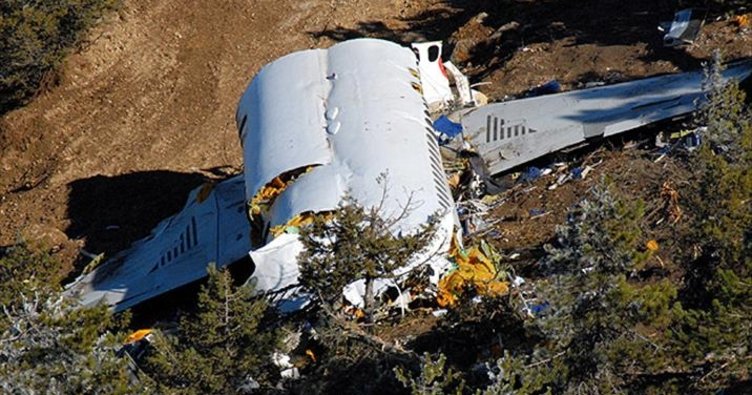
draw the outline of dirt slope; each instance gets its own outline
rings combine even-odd
[[[610,10],[609,6],[586,7],[570,10],[549,6],[568,2],[521,1],[512,9],[499,10],[495,1],[371,0],[230,0],[218,2],[199,2],[184,0],[126,0],[123,9],[92,32],[88,46],[67,60],[62,83],[24,108],[6,115],[0,125],[0,246],[14,243],[19,236],[42,240],[69,263],[82,247],[92,252],[112,252],[147,234],[153,225],[181,207],[188,191],[203,181],[241,165],[241,154],[234,122],[235,107],[242,91],[262,65],[293,50],[331,45],[335,41],[358,36],[372,36],[407,42],[421,38],[450,39],[455,46],[461,40],[472,49],[464,60],[475,81],[484,79],[496,85],[482,88],[496,98],[557,77],[569,88],[585,77],[602,78],[617,67],[628,77],[678,70],[696,63],[713,46],[731,45],[737,55],[752,51],[749,35],[739,37],[724,21],[707,28],[699,45],[675,56],[656,46],[660,41],[654,30],[654,19],[669,18],[672,14],[648,1],[630,2],[620,26],[642,23],[623,37],[592,37],[612,23],[602,15]],[[523,28],[489,40],[489,36],[510,19],[519,22]],[[491,15],[485,19],[475,17],[481,11]],[[595,17],[596,24],[577,23]]]
[[[202,169],[241,165],[241,154],[234,122],[235,107],[242,92],[261,66],[287,52],[331,43],[310,33],[367,18],[389,19],[399,15],[399,2],[338,1],[302,1],[240,0],[216,2],[196,2],[184,0],[126,0],[123,10],[92,33],[89,46],[66,62],[62,84],[19,111],[4,118],[0,145],[0,245],[13,243],[20,234],[33,237],[47,234],[48,244],[72,247],[65,239],[96,238],[106,243],[92,246],[93,252],[121,248],[181,204],[190,188],[201,182]]]

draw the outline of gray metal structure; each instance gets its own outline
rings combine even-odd
[[[705,98],[702,83],[704,76],[702,71],[666,75],[611,85],[491,104],[464,112],[461,119],[465,140],[482,159],[485,166],[484,174],[495,175],[548,154],[595,138],[611,136],[653,123],[692,113]],[[729,65],[723,73],[724,80],[735,79],[740,81],[748,77],[752,71],[752,60]]]

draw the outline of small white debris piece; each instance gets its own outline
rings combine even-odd
[[[461,103],[464,106],[472,104],[477,106],[479,104],[474,101],[473,93],[471,90],[468,79],[450,60],[444,63],[445,69],[451,74],[453,78],[460,97]]]
[[[299,370],[291,363],[291,359],[289,355],[283,353],[277,352],[272,353],[272,361],[274,365],[280,368],[280,373],[281,377],[289,379],[296,379],[300,377]]]
[[[281,371],[280,374],[282,378],[291,379],[296,379],[300,378],[300,374],[298,368],[293,367],[293,368],[286,369]]]
[[[664,46],[673,47],[692,43],[698,36],[703,23],[702,19],[696,17],[696,12],[691,9],[686,9],[676,12],[673,22],[670,23],[668,30],[664,37]],[[659,29],[665,31],[665,24],[662,24]]]
[[[272,355],[272,361],[274,365],[280,368],[284,368],[285,369],[294,367],[291,362],[291,359],[289,355],[279,352],[274,352]]]
[[[451,90],[442,59],[442,41],[432,41],[434,42],[416,43],[412,43],[412,48],[416,50],[418,54],[418,66],[422,88],[422,92],[430,111],[440,110],[454,100],[454,96]]]
[[[593,169],[594,168],[588,165],[582,170],[581,176],[581,180],[582,178],[584,180],[587,176]]]

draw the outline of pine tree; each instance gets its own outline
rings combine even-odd
[[[262,322],[270,308],[264,298],[253,298],[253,289],[245,285],[236,287],[229,272],[209,267],[209,282],[202,287],[196,311],[181,317],[179,329],[175,335],[163,334],[155,335],[154,346],[142,368],[159,386],[161,392],[191,394],[224,394],[239,393],[251,383],[263,382],[267,374],[266,367],[277,342],[277,334],[275,330],[262,326]]]
[[[460,374],[451,368],[446,366],[446,355],[440,354],[434,359],[431,354],[425,353],[421,359],[421,369],[418,375],[414,376],[401,367],[394,368],[394,372],[397,378],[402,385],[409,389],[412,395],[436,395],[451,394],[462,395],[465,383]]]
[[[45,79],[50,80],[68,53],[82,42],[86,31],[98,22],[107,11],[118,8],[119,0],[69,0],[53,1],[31,0],[5,0],[0,3],[0,114],[22,104],[35,94],[44,83]]]
[[[717,391],[750,379],[752,367],[752,307],[749,302],[752,298],[752,112],[744,104],[745,94],[734,81],[728,84],[708,84],[708,102],[697,119],[708,127],[703,136],[709,142],[699,149],[692,159],[695,178],[684,194],[689,197],[687,205],[692,215],[692,231],[686,241],[690,248],[685,260],[684,309],[680,317],[681,321],[674,331],[675,349],[686,365],[694,369],[693,386],[695,390]],[[719,56],[710,69],[720,69]]]
[[[0,388],[4,394],[147,394],[152,390],[145,384],[133,380],[125,359],[119,358],[115,353],[121,345],[122,335],[112,331],[121,326],[104,306],[79,310],[72,302],[58,295],[52,295],[47,297],[36,296],[28,298],[24,297],[12,308],[4,308],[8,327],[0,340]]]
[[[0,389],[5,394],[147,394],[151,392],[147,383],[141,383],[134,380],[125,360],[115,354],[125,336],[120,331],[127,321],[127,317],[114,317],[106,307],[80,308],[76,303],[61,296],[59,286],[58,263],[47,254],[30,252],[23,244],[8,248],[0,259],[0,304],[2,308],[0,346]]]
[[[370,321],[376,304],[373,286],[374,280],[380,278],[394,278],[394,272],[408,263],[416,254],[424,249],[433,238],[436,221],[433,217],[418,232],[409,235],[395,234],[395,224],[405,216],[410,208],[408,204],[403,213],[393,218],[385,217],[378,207],[366,209],[361,206],[353,199],[347,198],[344,204],[340,206],[333,218],[322,216],[316,217],[311,225],[302,229],[300,238],[305,248],[299,259],[301,285],[321,301],[331,307],[336,305],[342,297],[343,287],[362,278],[365,282],[364,308],[367,320]]]
[[[21,295],[36,292],[41,292],[45,294],[55,291],[61,280],[59,270],[60,264],[47,254],[33,251],[24,244],[19,244],[0,251],[0,305],[10,308],[17,308],[22,300]]]
[[[566,225],[557,228],[556,244],[546,246],[546,256],[542,261],[549,276],[535,284],[539,298],[546,301],[550,307],[532,321],[528,330],[539,333],[543,340],[530,350],[509,350],[498,362],[496,379],[485,393],[508,393],[531,394],[546,393],[579,394],[603,394],[626,393],[639,388],[639,377],[652,376],[660,372],[666,357],[660,351],[660,338],[648,339],[662,332],[672,321],[676,290],[667,279],[648,283],[640,282],[637,275],[652,252],[645,247],[641,225],[643,206],[640,201],[627,202],[604,184],[593,189],[590,196],[570,212]]]

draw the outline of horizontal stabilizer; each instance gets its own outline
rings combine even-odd
[[[482,159],[491,175],[500,173],[558,150],[581,143],[590,138],[611,136],[659,121],[687,114],[695,110],[704,97],[702,86],[703,71],[666,75],[617,84],[492,104],[468,111],[461,118],[465,139]],[[752,73],[752,61],[745,61],[730,65],[723,73],[724,80],[735,79],[741,81]]]
[[[148,299],[205,277],[210,263],[223,267],[244,258],[250,249],[249,226],[245,212],[246,203],[242,176],[237,176],[213,186],[207,184],[191,192],[183,211],[159,223],[150,236],[135,243],[128,249],[109,259],[89,273],[84,275],[68,286],[65,293],[80,300],[83,305],[90,306],[101,302],[112,307],[114,311],[121,311]]]

